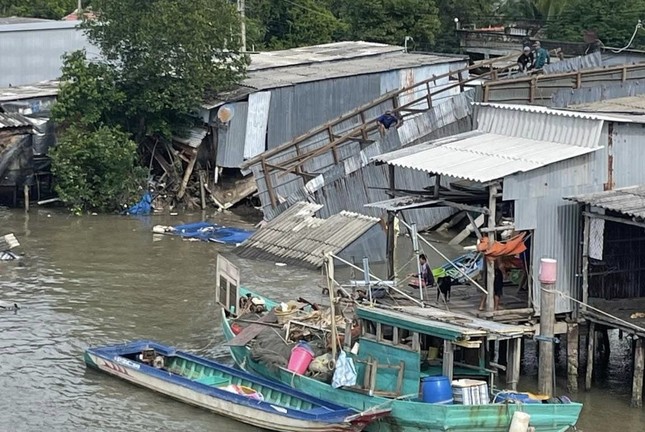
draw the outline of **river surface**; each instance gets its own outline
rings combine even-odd
[[[323,299],[318,285],[323,282],[319,273],[288,266],[279,268],[274,262],[248,261],[232,255],[229,247],[198,242],[189,242],[167,236],[152,236],[152,225],[186,223],[202,220],[202,213],[136,218],[103,215],[76,217],[61,211],[35,208],[27,215],[21,211],[0,208],[0,235],[13,232],[21,243],[20,251],[26,255],[20,262],[0,263],[0,299],[17,303],[23,308],[17,312],[0,312],[0,431],[108,431],[131,430],[160,431],[222,431],[243,432],[259,430],[214,415],[85,368],[81,357],[87,346],[149,338],[222,361],[229,362],[226,349],[220,346],[222,338],[214,295],[214,276],[217,253],[223,253],[240,267],[244,284],[266,294],[279,298],[293,298],[293,290],[315,302]],[[595,389],[588,393],[582,392],[575,398],[585,403],[579,431],[645,431],[645,410],[629,408],[631,377],[627,344],[614,337],[611,364],[599,372]],[[207,214],[216,223],[251,228],[256,222],[233,214]],[[525,362],[523,384],[530,387],[537,373],[535,361],[529,358]]]

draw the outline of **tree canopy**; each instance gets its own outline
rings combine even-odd
[[[77,208],[105,210],[116,207],[137,189],[132,186],[142,181],[142,172],[137,167],[137,144],[152,137],[167,139],[192,125],[194,114],[199,108],[206,93],[226,90],[241,80],[248,60],[240,52],[239,17],[234,7],[227,0],[193,0],[189,2],[170,0],[118,0],[95,0],[93,4],[98,19],[83,23],[89,39],[100,51],[100,56],[89,60],[85,52],[71,53],[65,57],[61,89],[52,113],[60,129],[60,140],[52,154],[52,168],[58,180],[58,192],[67,203]]]

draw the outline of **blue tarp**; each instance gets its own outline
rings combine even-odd
[[[239,228],[221,226],[216,224],[205,222],[197,222],[195,223],[173,226],[171,231],[168,234],[178,235],[184,238],[191,238],[198,239],[205,241],[227,244],[237,244],[241,243],[250,237],[254,232]]]
[[[127,210],[127,214],[134,215],[149,215],[152,210],[152,197],[150,193],[146,193],[139,202],[131,207]]]

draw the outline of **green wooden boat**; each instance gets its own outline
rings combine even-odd
[[[506,402],[477,405],[443,404],[422,402],[418,397],[420,381],[423,377],[440,373],[445,366],[430,365],[422,368],[422,357],[419,340],[424,337],[438,338],[449,344],[459,343],[463,344],[474,343],[482,335],[475,330],[467,331],[462,327],[445,323],[439,323],[413,315],[415,311],[401,311],[383,310],[373,307],[358,307],[357,314],[364,329],[370,326],[377,329],[374,335],[364,330],[359,340],[360,349],[357,356],[353,356],[358,374],[358,382],[362,382],[367,369],[366,360],[377,360],[380,365],[405,363],[403,376],[399,377],[396,369],[376,367],[376,377],[372,389],[337,389],[328,384],[309,377],[295,374],[284,368],[269,367],[251,359],[250,350],[247,346],[230,346],[231,355],[238,366],[248,371],[283,383],[304,391],[313,396],[361,411],[373,407],[391,407],[391,416],[371,426],[366,430],[377,432],[507,432],[515,411],[522,411],[530,415],[530,424],[539,432],[564,432],[577,423],[582,407],[581,403],[512,403]],[[399,346],[391,340],[383,340],[385,326],[399,335],[405,334],[412,337],[412,346]],[[455,376],[487,375],[485,367],[471,367],[461,370],[455,365],[451,372]],[[226,315],[226,311],[222,309],[223,332],[227,340],[231,340],[236,336],[231,327],[232,321]],[[278,303],[240,287],[240,294],[263,299],[268,311]],[[508,327],[501,324],[489,323],[498,326],[502,334]],[[420,311],[443,311],[433,308],[427,308]]]

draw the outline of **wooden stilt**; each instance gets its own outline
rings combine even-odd
[[[195,152],[192,156],[189,162],[180,186],[179,190],[177,194],[177,198],[180,199],[185,195],[187,185],[194,168],[195,164],[197,160],[197,153]]]
[[[26,183],[23,187],[24,199],[24,208],[27,213],[29,210],[29,204],[30,198],[29,187]]]
[[[567,387],[569,392],[574,393],[578,391],[578,377],[579,355],[579,331],[577,323],[569,323],[567,326],[567,376],[568,374]]]
[[[454,347],[451,341],[444,340],[443,365],[442,371],[443,375],[448,377],[451,382],[453,378]]]
[[[585,385],[585,390],[590,390],[591,388],[593,372],[593,368],[595,352],[595,323],[591,322],[589,325],[589,328],[587,340],[587,365]]]
[[[602,344],[603,362],[607,363],[609,359],[611,351],[610,345],[610,341],[607,327],[604,327],[601,331],[602,340]]]
[[[645,344],[643,343],[643,339],[640,338],[635,341],[634,350],[634,368],[632,392],[632,396],[631,405],[634,407],[642,407],[642,400],[643,386],[645,363]]]
[[[486,308],[486,312],[492,312],[494,309],[494,288],[495,266],[494,260],[489,259],[485,259],[486,265],[486,274],[487,280],[486,287],[487,291]],[[488,228],[495,228],[496,224],[496,203],[498,190],[497,185],[491,185],[489,188],[489,203]],[[492,246],[495,241],[495,231],[488,232],[489,245]]]
[[[506,378],[507,388],[511,390],[517,390],[520,374],[521,356],[522,348],[521,350],[522,338],[516,338],[508,341],[507,360],[507,367]]]
[[[543,339],[539,341],[539,353],[538,390],[540,394],[552,396],[554,391],[554,347],[555,313],[555,286],[552,284],[541,283],[540,314],[540,337]]]

